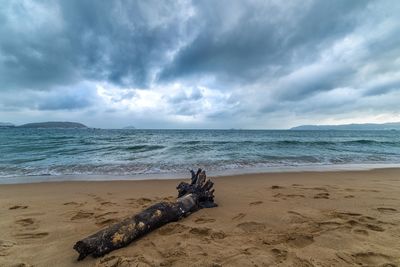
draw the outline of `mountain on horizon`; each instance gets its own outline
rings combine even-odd
[[[5,122],[0,122],[0,128],[10,128],[15,127],[15,125],[11,123]]]
[[[18,126],[16,127],[21,128],[63,128],[61,129],[70,128],[75,128],[73,129],[80,128],[89,128],[85,125],[80,123],[74,122],[59,122],[55,121],[57,122],[45,122],[33,123],[29,123]]]
[[[122,128],[123,129],[129,130],[136,129],[136,127],[132,126],[127,126]]]
[[[390,123],[384,123],[380,124],[376,123],[354,124],[330,125],[302,125],[291,128],[289,129],[292,130],[400,130],[400,122],[392,122]]]

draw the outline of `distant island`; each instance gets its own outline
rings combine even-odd
[[[122,128],[124,129],[136,129],[136,127],[132,126],[128,126],[126,127]]]
[[[75,129],[78,128],[80,129],[85,128],[89,128],[83,124],[75,122],[40,122],[38,123],[30,123],[17,126],[19,128],[63,128],[61,129],[71,128]]]
[[[400,130],[400,122],[392,122],[394,123],[389,123],[377,124],[373,123],[357,124],[331,125],[303,125],[291,128],[290,130]]]
[[[11,123],[0,122],[0,128],[11,128],[15,127],[15,125]]]

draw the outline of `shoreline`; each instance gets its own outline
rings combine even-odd
[[[111,181],[138,181],[161,180],[170,180],[189,179],[189,168],[187,172],[167,173],[153,173],[143,174],[121,175],[111,175],[103,174],[99,175],[95,174],[48,175],[0,177],[0,185],[15,184],[47,183],[58,182],[70,182]],[[296,166],[260,168],[231,169],[219,171],[211,171],[206,172],[213,177],[241,176],[259,174],[292,173],[315,172],[346,172],[367,171],[383,169],[400,169],[400,164],[339,164],[335,165],[322,165]]]

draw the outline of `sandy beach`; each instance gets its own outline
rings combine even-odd
[[[212,178],[215,182],[217,208],[201,210],[178,222],[169,224],[153,232],[128,246],[96,259],[89,257],[80,262],[76,262],[77,254],[72,248],[76,241],[106,226],[136,213],[153,203],[165,200],[173,200],[176,196],[175,188],[179,180],[118,181],[106,182],[60,182],[10,185],[0,185],[0,266],[387,266],[400,266],[400,169],[376,169],[368,171],[274,173],[243,175]]]

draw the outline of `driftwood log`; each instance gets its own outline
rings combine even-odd
[[[137,214],[120,222],[106,228],[77,242],[73,247],[79,254],[78,260],[81,260],[90,254],[94,257],[98,257],[117,249],[127,246],[133,241],[150,232],[155,229],[160,227],[170,222],[177,221],[202,208],[210,208],[218,206],[214,201],[214,195],[213,182],[206,178],[206,172],[199,169],[196,173],[191,169],[191,183],[181,182],[177,187],[178,193],[178,197],[175,202],[160,202],[151,206]]]

